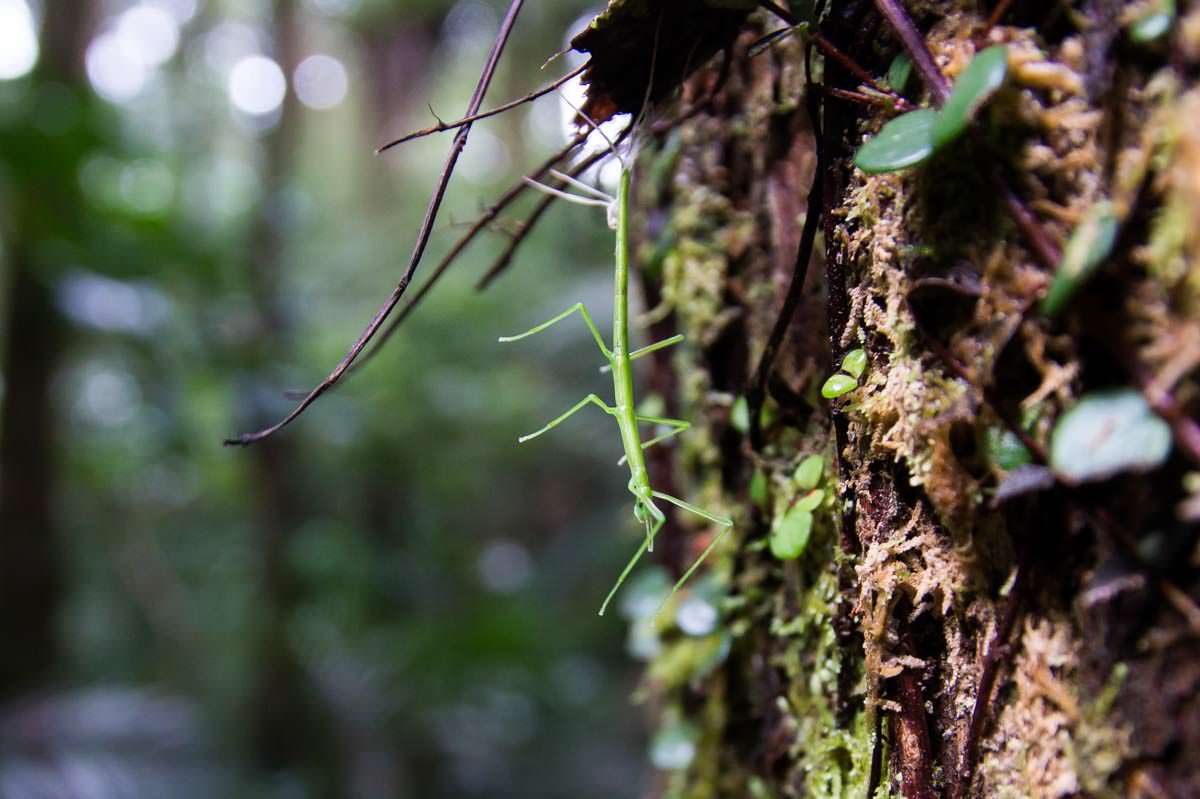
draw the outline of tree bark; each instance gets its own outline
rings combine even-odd
[[[794,36],[752,56],[748,46],[779,23],[763,12],[753,14],[735,45],[725,82],[714,64],[686,81],[676,109],[705,104],[641,158],[644,252],[656,252],[654,284],[692,345],[677,377],[681,399],[698,425],[676,452],[696,497],[724,497],[737,526],[710,566],[724,585],[720,628],[699,640],[660,622],[661,652],[647,671],[646,686],[663,729],[687,720],[697,752],[687,767],[662,775],[667,796],[1156,797],[1200,795],[1200,630],[1196,492],[1184,476],[1198,467],[1187,421],[1197,416],[1200,315],[1200,240],[1181,219],[1200,219],[1200,138],[1175,126],[1200,106],[1195,83],[1200,48],[1177,27],[1163,42],[1138,47],[1109,3],[1082,21],[1065,19],[1052,4],[1016,4],[989,30],[986,10],[972,3],[931,2],[905,5],[936,64],[950,83],[988,43],[1006,43],[1011,55],[1008,83],[980,120],[985,129],[915,169],[867,176],[849,163],[859,144],[895,114],[833,98],[829,88],[860,92],[862,82],[834,59],[825,58],[819,133],[805,110],[804,42]],[[1025,437],[1027,459],[1043,457],[1056,421],[1087,392],[1123,385],[1142,389],[1176,429],[1172,455],[1156,469],[1076,486],[1060,479],[1012,497],[1017,472],[993,443],[1002,436]],[[1122,208],[1122,234],[1106,264],[1062,315],[1051,319],[1037,309],[1056,264],[1046,264],[1046,249],[1061,250],[1084,211],[1104,198]],[[822,239],[767,382],[761,444],[755,447],[739,414],[793,274],[805,214],[822,213]],[[835,3],[819,27],[823,36],[881,82],[902,40],[871,2]],[[767,541],[811,489],[796,484],[798,463],[813,454],[824,457],[821,500],[804,553],[784,562],[773,556]],[[869,367],[846,397],[826,401],[818,389],[855,348],[864,350]],[[695,546],[675,548],[677,574],[712,532],[690,528]],[[718,661],[687,657],[709,641],[725,641]],[[907,96],[918,105],[931,102],[915,74]],[[821,181],[822,207],[805,207],[814,181]],[[817,135],[826,169],[815,176]]]

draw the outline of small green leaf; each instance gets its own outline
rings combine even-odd
[[[857,388],[858,384],[856,379],[844,374],[835,374],[828,379],[823,385],[821,389],[821,395],[827,399],[835,399]]]
[[[912,69],[912,61],[905,52],[901,52],[892,60],[887,73],[887,82],[889,87],[896,92],[902,94],[910,78]]]
[[[935,149],[941,149],[957,138],[966,128],[978,112],[1003,84],[1007,73],[1007,50],[1003,45],[996,45],[978,53],[956,81],[949,97],[939,112],[931,133],[932,144]]]
[[[731,426],[738,432],[744,434],[748,433],[750,427],[748,401],[745,396],[738,396],[734,402],[731,410],[730,421]]]
[[[1078,288],[1110,254],[1115,242],[1118,230],[1118,222],[1113,204],[1108,201],[1100,201],[1091,206],[1074,230],[1064,250],[1051,286],[1041,303],[1041,309],[1044,314],[1050,316],[1057,314]]]
[[[913,166],[925,160],[933,152],[932,131],[938,113],[929,109],[920,109],[900,116],[886,123],[877,135],[863,143],[854,157],[854,164],[865,173],[885,173]]]
[[[780,560],[790,560],[799,557],[806,549],[811,532],[813,517],[811,512],[800,510],[793,505],[784,515],[770,535],[769,544],[772,554]]]
[[[857,379],[861,377],[867,365],[867,357],[865,352],[861,347],[848,352],[844,358],[841,366],[842,370]]]
[[[1005,471],[1011,471],[1032,462],[1032,457],[1018,436],[1009,430],[995,427],[988,427],[984,434],[986,450],[990,461],[999,468]]]
[[[817,509],[825,497],[825,492],[821,489],[815,489],[797,501],[794,506],[795,509],[800,511],[811,512]]]
[[[1165,35],[1169,30],[1175,19],[1176,5],[1174,0],[1161,0],[1155,3],[1142,15],[1133,22],[1129,30],[1130,39],[1139,43],[1149,43]]]
[[[825,464],[822,455],[812,454],[804,458],[795,471],[793,478],[799,488],[806,490],[810,490],[816,487],[820,481],[823,474]]]
[[[689,766],[696,754],[699,731],[692,725],[682,721],[677,721],[660,728],[651,741],[649,755],[651,763],[660,770],[680,770]]]
[[[1162,463],[1170,452],[1172,436],[1169,426],[1152,412],[1141,393],[1133,388],[1088,394],[1057,421],[1051,438],[1050,464],[1060,478],[1070,482],[1080,482],[1103,479],[1124,471],[1145,471]]]
[[[765,509],[769,500],[769,488],[768,479],[764,471],[757,468],[752,477],[749,486],[749,496],[754,505],[761,509]]]

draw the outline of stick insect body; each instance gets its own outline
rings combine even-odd
[[[634,517],[645,529],[645,538],[621,573],[598,611],[602,616],[616,592],[645,552],[652,550],[655,537],[665,523],[666,516],[656,503],[656,499],[675,505],[724,527],[674,586],[671,595],[688,579],[732,524],[732,520],[714,514],[675,497],[653,489],[644,457],[644,450],[689,429],[690,424],[684,420],[637,414],[634,394],[632,361],[683,341],[683,335],[676,335],[633,351],[629,344],[628,288],[629,266],[628,240],[631,167],[623,161],[618,193],[615,200],[596,189],[559,173],[555,176],[592,196],[582,197],[550,189],[530,181],[536,187],[583,204],[608,206],[610,223],[616,230],[612,350],[608,347],[583,303],[577,303],[551,319],[521,334],[499,338],[500,343],[516,341],[544,330],[577,312],[581,315],[606,361],[613,380],[614,401],[611,407],[595,394],[591,394],[540,429],[517,439],[522,443],[542,435],[588,405],[594,404],[613,417],[619,428],[624,455],[619,464],[627,464],[630,472],[628,488],[634,497]],[[647,441],[641,440],[639,423],[662,425],[671,429]]]

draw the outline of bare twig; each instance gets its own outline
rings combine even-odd
[[[985,29],[985,35],[997,26],[1012,4],[1013,0],[1000,0],[992,12],[987,21]]]
[[[1010,215],[1021,231],[1034,254],[1046,269],[1055,271],[1061,258],[1060,251],[1031,212],[998,172],[994,172],[992,178],[997,189],[1000,193]]]
[[[863,105],[870,105],[900,112],[906,112],[915,109],[913,105],[903,98],[895,95],[878,96],[832,87],[828,87],[821,84],[814,84],[814,88],[832,97]]]
[[[898,96],[894,93],[879,86],[867,71],[839,49],[823,35],[814,29],[807,34],[812,43],[827,57],[836,61],[844,67],[854,77],[874,90],[890,96]],[[799,20],[788,11],[770,0],[760,0],[759,5],[763,8],[770,11],[788,24],[794,26],[799,25]]]
[[[370,349],[354,367],[355,371],[370,362],[386,344],[397,329],[440,279],[451,264],[455,262],[471,242],[484,230],[518,197],[529,188],[522,179],[511,187],[474,222],[468,230],[445,255],[423,285],[409,300],[372,345]],[[586,140],[588,133],[581,133],[525,177],[536,179],[544,174]],[[515,235],[519,235],[529,227],[526,223]]]
[[[477,283],[475,288],[478,292],[486,289],[494,280],[510,266],[516,252],[556,198],[552,195],[546,195],[540,199],[521,227],[513,236],[505,249],[489,269]],[[583,160],[568,173],[572,177],[577,177],[611,152],[607,150],[602,150]],[[632,130],[632,125],[623,130],[615,141],[620,142]]]
[[[1023,569],[1018,565],[1010,589],[1007,605],[984,654],[975,702],[963,748],[959,777],[956,784],[955,796],[959,799],[969,796],[975,769],[977,765],[980,737],[987,718],[994,687],[1002,666],[1006,663],[1012,650],[1009,640],[1019,614],[1023,590]]]
[[[811,44],[805,49],[806,81],[805,101],[813,129],[817,160],[816,171],[809,191],[805,214],[805,219],[790,283],[781,309],[757,367],[747,399],[750,422],[751,446],[757,450],[762,446],[761,410],[765,397],[767,381],[780,345],[803,295],[803,289],[824,204],[822,199],[824,160],[819,112],[811,74]]]
[[[403,295],[424,254],[442,201],[460,154],[465,147],[471,127],[469,122],[461,126],[453,141],[433,195],[428,205],[407,267],[398,284],[389,297],[335,368],[289,413],[279,422],[262,430],[226,440],[224,444],[246,446],[266,438],[281,429],[299,416],[324,393],[338,382],[386,321]],[[466,117],[477,113],[494,74],[504,47],[525,0],[511,0],[468,107]]]
[[[382,153],[392,148],[416,139],[437,133],[455,129],[492,116],[498,115],[532,101],[552,92],[583,72],[591,64],[585,63],[556,80],[518,99],[489,110],[470,115],[449,123],[443,121],[434,114],[438,121],[437,125],[414,131],[398,139],[389,142],[377,148],[376,153]]]
[[[937,106],[942,105],[948,97],[950,89],[948,81],[937,67],[923,37],[903,7],[895,0],[874,0],[876,6],[891,25],[927,86]]]

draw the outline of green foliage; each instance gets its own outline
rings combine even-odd
[[[890,88],[902,95],[911,77],[912,69],[912,62],[907,53],[901,52],[894,57],[887,71],[887,83]]]
[[[884,173],[900,170],[923,162],[933,152],[932,133],[938,114],[930,109],[921,109],[901,115],[885,124],[878,134],[864,142],[855,155],[854,165],[866,173]]]
[[[793,478],[799,489],[811,490],[817,486],[823,475],[826,460],[821,455],[813,454],[805,457],[798,466],[795,471]]]
[[[867,357],[865,351],[861,348],[857,348],[847,353],[844,358],[841,366],[842,370],[856,379],[860,379],[867,366]]]
[[[1172,439],[1170,427],[1151,410],[1140,392],[1132,388],[1087,394],[1057,421],[1051,439],[1050,464],[1060,478],[1069,482],[1081,482],[1104,479],[1124,471],[1145,471],[1162,463],[1170,452]]]
[[[1048,316],[1055,316],[1079,288],[1109,256],[1116,240],[1119,224],[1113,204],[1108,201],[1100,201],[1091,206],[1074,229],[1064,250],[1052,283],[1041,304],[1041,311]]]
[[[975,117],[979,110],[1003,85],[1007,72],[1007,49],[1000,44],[985,49],[977,54],[957,80],[948,99],[940,110],[931,134],[934,150],[943,148],[959,137]]]
[[[836,399],[852,391],[858,387],[858,382],[855,378],[845,374],[835,374],[828,378],[822,386],[821,391],[822,396],[827,399]]]
[[[854,164],[866,173],[883,173],[901,170],[922,163],[935,152],[948,146],[962,134],[981,109],[1003,85],[1007,72],[1007,49],[1000,44],[986,49],[976,55],[956,82],[946,103],[941,110],[920,109],[899,116],[885,124],[878,134],[864,142],[855,155]],[[900,73],[903,67],[896,67]]]
[[[1002,470],[1009,471],[1032,462],[1031,455],[1018,436],[1009,430],[996,427],[988,427],[984,433],[985,447],[989,461]]]
[[[769,539],[769,546],[773,555],[780,560],[791,560],[800,556],[807,548],[812,530],[813,522],[812,509],[801,508],[798,503],[785,513],[772,530]]]
[[[1146,11],[1134,20],[1129,28],[1130,39],[1138,43],[1148,43],[1158,40],[1167,34],[1174,22],[1176,14],[1176,0],[1155,0]]]
[[[758,508],[763,509],[767,507],[770,498],[768,477],[762,469],[756,469],[751,479],[749,486],[749,493],[751,500]]]

